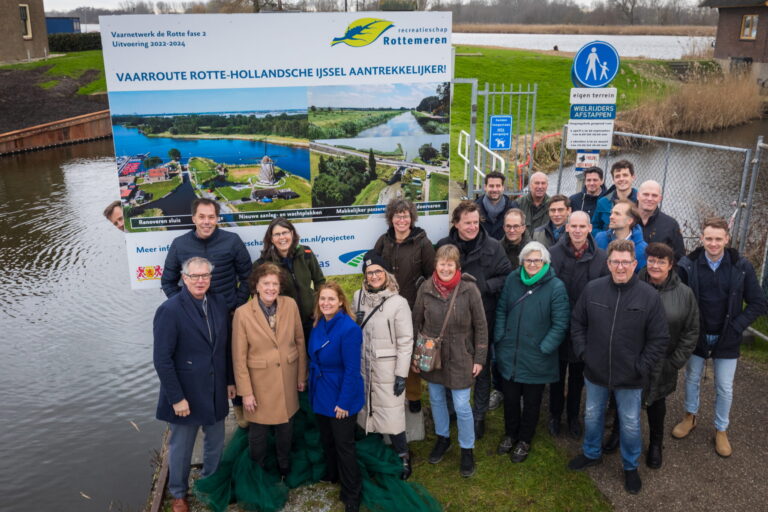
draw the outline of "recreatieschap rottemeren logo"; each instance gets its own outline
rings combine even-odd
[[[351,23],[347,28],[345,34],[341,37],[337,37],[332,40],[331,45],[332,46],[342,43],[352,47],[361,47],[369,45],[375,41],[386,31],[395,25],[391,22],[383,19],[367,18],[362,18]]]

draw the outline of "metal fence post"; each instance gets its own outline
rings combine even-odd
[[[529,163],[528,175],[530,176],[532,174],[534,161],[534,146],[533,148],[535,133],[535,122],[537,99],[537,94],[538,84],[534,82],[533,91],[532,113],[531,120],[531,127],[530,134],[531,132],[532,142],[531,157]]]
[[[560,195],[564,164],[565,150],[567,136],[568,126],[567,124],[563,126],[561,139],[560,156],[558,176],[557,186],[556,193]]]
[[[470,163],[470,169],[468,183],[467,182],[468,197],[474,199],[475,167],[475,157],[476,147],[475,149],[477,116],[478,86],[477,79],[473,79],[472,84],[471,109],[470,118],[470,127],[469,150],[468,158]]]
[[[662,200],[659,205],[659,210],[662,211],[664,192],[666,185],[668,172],[669,162],[669,156],[671,148],[671,142],[667,142],[665,154],[664,172],[662,182]]]
[[[749,192],[747,200],[747,210],[744,224],[742,230],[742,234],[739,246],[739,252],[743,255],[745,251],[754,198],[754,194],[760,167],[761,154],[764,145],[763,142],[763,136],[759,136],[757,141],[753,169],[750,184]]]
[[[736,207],[737,211],[735,220],[736,232],[737,237],[741,238],[742,216],[742,210],[745,206],[744,202],[744,198],[746,191],[747,180],[752,162],[752,153],[751,149],[748,149],[745,155],[741,181],[739,194]]]

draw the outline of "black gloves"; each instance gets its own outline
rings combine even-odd
[[[394,389],[394,395],[396,396],[400,396],[404,392],[406,385],[406,379],[403,377],[396,376],[395,378]]]

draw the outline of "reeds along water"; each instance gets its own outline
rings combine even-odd
[[[716,32],[716,26],[672,25],[588,25],[566,24],[516,24],[494,23],[454,23],[452,32],[479,33],[506,33],[529,34],[582,34],[605,35],[653,35],[714,37]]]
[[[617,129],[627,132],[669,137],[683,133],[707,132],[741,124],[753,119],[760,117],[763,101],[760,95],[760,87],[749,73],[714,76],[710,74],[693,72],[678,88],[661,99],[644,101],[637,107],[629,111],[621,112],[617,118]]]

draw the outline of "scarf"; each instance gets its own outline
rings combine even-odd
[[[461,271],[457,270],[453,277],[450,281],[446,282],[441,280],[438,276],[437,271],[434,271],[432,278],[435,288],[438,292],[444,299],[448,297],[455,287],[457,286],[461,279]]]
[[[584,243],[581,249],[577,249],[573,243],[573,242],[569,240],[570,242],[570,246],[573,252],[574,257],[576,260],[580,260],[582,258],[586,251],[589,247],[589,243],[588,241]]]
[[[520,272],[521,281],[527,286],[531,286],[537,283],[548,271],[550,267],[550,263],[546,263],[534,276],[529,276],[527,272],[524,267],[521,267],[521,274]]]
[[[497,203],[494,205],[485,193],[482,200],[483,206],[485,210],[487,218],[491,223],[494,223],[499,215],[503,213],[506,201],[504,197],[501,197]]]
[[[266,306],[260,298],[258,298],[258,303],[267,320],[270,327],[275,333],[276,329],[276,316],[277,300],[274,301],[270,306]]]

